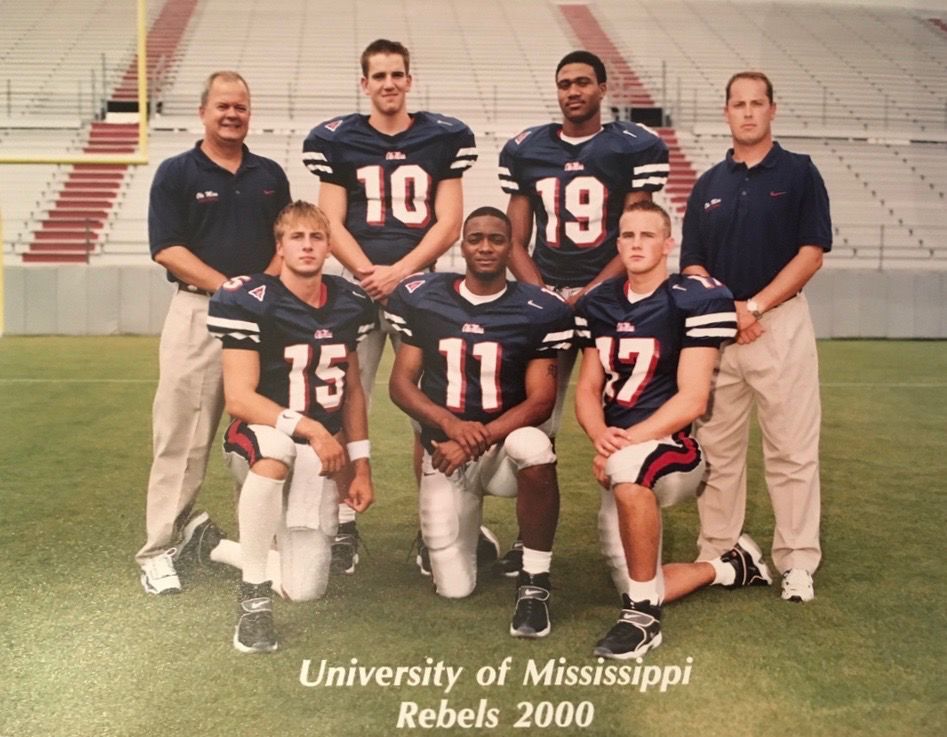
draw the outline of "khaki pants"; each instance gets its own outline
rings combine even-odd
[[[190,511],[204,479],[209,454],[223,410],[223,396],[220,341],[211,336],[206,325],[209,297],[178,290],[173,296],[161,335],[159,353],[159,382],[153,406],[153,460],[147,492],[146,517],[147,541],[135,558],[139,561],[158,554],[173,545],[180,523]]]
[[[755,402],[762,434],[766,481],[775,517],[772,557],[778,571],[801,568],[814,573],[822,556],[819,538],[820,514],[819,442],[821,415],[816,344],[807,302],[801,294],[762,316],[765,333],[748,345],[729,344],[721,352],[709,411],[695,426],[696,437],[705,450],[709,470],[704,491],[698,499],[701,527],[698,543],[700,560],[709,560],[732,548],[744,527],[746,496],[746,460],[750,416]]]

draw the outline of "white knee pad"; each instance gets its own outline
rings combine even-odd
[[[280,557],[281,588],[287,599],[294,601],[311,601],[319,599],[324,595],[328,585],[331,559],[331,544],[335,537],[320,530],[300,529],[288,529],[283,525],[276,536]]]
[[[419,491],[419,513],[422,536],[428,548],[436,591],[439,595],[449,598],[460,598],[468,596],[474,590],[476,582],[476,548],[481,516],[481,497],[465,488],[460,476],[455,476],[457,483],[433,469],[429,454],[425,453],[422,465],[423,473]]]
[[[552,448],[552,444],[548,436],[542,431],[535,427],[522,427],[515,430],[507,436],[504,442],[504,448],[507,455],[519,471],[532,466],[552,463],[556,461],[556,456]]]

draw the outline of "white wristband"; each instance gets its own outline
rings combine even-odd
[[[371,445],[369,439],[365,439],[347,443],[346,448],[348,456],[350,461],[354,461],[362,458],[366,459],[370,458]]]
[[[303,416],[301,413],[290,409],[284,409],[279,415],[275,424],[275,428],[279,431],[291,437]]]

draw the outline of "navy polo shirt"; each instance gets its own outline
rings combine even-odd
[[[164,161],[158,168],[151,186],[149,206],[149,238],[152,257],[164,248],[175,245],[185,246],[205,263],[229,277],[260,272],[269,264],[275,249],[273,225],[277,215],[290,201],[289,183],[281,166],[272,160],[253,154],[244,145],[242,163],[235,174],[215,163],[201,150],[199,141],[193,149]]]
[[[765,287],[804,245],[821,246],[825,252],[831,250],[832,234],[828,196],[821,176],[809,156],[785,151],[776,142],[761,163],[751,168],[733,159],[733,150],[728,151],[726,159],[705,172],[698,180],[689,198],[683,226],[680,268],[695,265],[703,266],[713,276],[728,286],[737,300],[744,300],[752,297]]]

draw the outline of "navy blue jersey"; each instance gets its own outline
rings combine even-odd
[[[536,218],[534,259],[546,283],[555,286],[577,287],[588,284],[616,254],[617,227],[627,193],[634,191],[654,192],[663,188],[669,172],[668,149],[658,135],[638,124],[621,121],[606,124],[598,134],[576,146],[561,139],[561,124],[548,124],[527,129],[506,143],[499,157],[501,187],[507,194],[528,196]]]
[[[673,274],[649,296],[634,302],[629,301],[628,279],[622,277],[606,281],[594,288],[579,300],[576,306],[576,342],[580,348],[595,347],[606,375],[602,400],[607,426],[626,428],[646,419],[677,392],[677,372],[681,349],[692,347],[718,347],[725,341],[735,337],[737,324],[732,295],[721,283],[711,278]]]
[[[482,304],[472,304],[459,293],[459,286],[463,277],[457,274],[435,273],[408,277],[393,293],[386,308],[386,315],[407,343],[422,349],[424,358],[420,387],[427,397],[463,420],[487,423],[526,399],[525,376],[528,363],[535,358],[555,358],[557,349],[571,346],[574,330],[571,310],[558,296],[544,289],[518,282],[508,282],[505,292],[498,299]],[[425,428],[422,437],[428,446],[431,440],[441,441],[446,439],[438,429]]]
[[[311,131],[303,144],[303,162],[320,180],[344,187],[347,193],[347,211],[345,225],[373,264],[392,265],[414,248],[436,221],[434,206],[437,187],[441,180],[458,178],[476,161],[477,151],[473,132],[460,120],[427,112],[417,112],[412,115],[412,125],[404,131],[392,136],[379,132],[369,124],[367,115],[353,114],[324,122]]]
[[[348,353],[355,350],[358,341],[375,326],[377,310],[375,305],[360,288],[339,277],[323,275],[323,305],[316,308],[302,301],[289,291],[279,278],[265,274],[236,277],[224,284],[210,300],[207,324],[211,333],[223,341],[223,348],[251,350],[259,353],[260,375],[257,392],[280,405],[300,412],[324,425],[329,432],[335,434],[341,429],[341,415],[338,411],[343,405]]]

